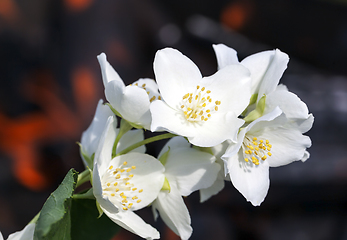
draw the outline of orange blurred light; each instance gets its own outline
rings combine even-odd
[[[18,16],[18,8],[16,4],[13,0],[0,0],[0,17],[3,17],[6,21],[10,21],[10,22],[15,20]]]
[[[73,101],[65,104],[61,90],[54,80],[51,74],[43,71],[39,72],[26,81],[23,89],[23,96],[40,107],[38,111],[25,114],[17,118],[11,118],[0,112],[0,150],[9,156],[13,162],[13,167],[14,175],[20,183],[32,190],[39,191],[44,189],[50,186],[52,180],[48,172],[42,172],[41,167],[44,165],[49,166],[52,164],[51,159],[42,159],[42,148],[56,143],[62,141],[74,142],[79,140],[82,131],[86,124],[85,120],[90,121],[90,116],[94,112],[99,96],[94,78],[87,68],[80,68],[75,70],[72,78],[73,94],[77,106],[75,109]],[[42,164],[42,160],[48,163]]]
[[[64,0],[66,7],[71,11],[78,12],[86,10],[93,2],[93,0]]]
[[[99,93],[101,90],[93,73],[89,68],[85,67],[79,67],[73,70],[72,77],[72,84],[74,96],[77,107],[79,111],[80,116],[87,117],[91,114],[90,110],[92,106],[96,106],[98,99]]]
[[[245,25],[246,23],[249,19],[253,11],[252,10],[253,8],[251,3],[247,1],[248,2],[243,2],[239,1],[241,2],[235,2],[230,4],[226,7],[223,10],[221,14],[221,22],[226,26],[236,31],[242,29]]]

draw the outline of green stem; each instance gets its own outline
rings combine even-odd
[[[169,138],[171,138],[178,135],[176,135],[171,133],[165,133],[167,134],[163,134],[152,137],[139,142],[132,145],[118,153],[116,156],[122,155],[127,153],[143,145],[153,142]]]
[[[117,146],[122,136],[126,133],[133,128],[127,121],[122,118],[121,120],[120,127],[119,131],[115,140],[112,151],[112,157],[116,156],[116,152]]]
[[[84,183],[90,180],[90,171],[87,169],[85,170],[81,173],[78,175],[77,183],[76,184],[76,188],[83,184]]]

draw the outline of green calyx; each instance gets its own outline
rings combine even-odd
[[[162,164],[162,165],[166,166],[165,165],[167,161],[168,156],[170,151],[170,146],[168,150],[169,151],[167,151],[161,155],[159,159],[158,159]]]
[[[161,190],[170,192],[171,189],[168,179],[165,177],[164,183]]]
[[[158,159],[162,164],[163,165],[165,166],[170,150],[170,146],[169,149],[161,155],[159,159]],[[171,189],[168,179],[165,177],[164,183],[161,190],[170,192]]]
[[[247,123],[249,123],[257,119],[263,115],[265,109],[266,95],[262,96],[257,103],[256,108],[247,115],[243,120]],[[254,96],[253,94],[252,97]]]
[[[107,105],[115,115],[121,117],[122,119],[122,116],[118,111],[114,109],[110,103],[105,103],[105,105]]]

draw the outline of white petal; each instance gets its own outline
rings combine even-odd
[[[137,190],[130,193],[126,193],[129,197],[133,197],[132,193],[137,196],[142,202],[134,204],[131,210],[135,211],[144,207],[148,206],[151,202],[155,200],[164,183],[165,176],[164,175],[164,166],[155,158],[149,155],[135,152],[132,152],[127,154],[118,156],[113,159],[110,164],[116,167],[121,165],[125,162],[127,162],[126,166],[130,167],[134,166],[137,168],[130,171],[134,175],[128,182],[134,185],[133,188],[137,188]],[[141,193],[139,191],[142,189]]]
[[[99,143],[100,138],[105,126],[107,120],[109,116],[114,116],[114,115],[108,106],[104,105],[103,104],[103,100],[99,100],[95,114],[92,122],[88,128],[87,130],[82,133],[81,143],[82,147],[82,151],[90,157],[94,154]],[[84,162],[87,167],[87,163],[83,157],[82,153],[81,155],[82,159]],[[117,125],[117,121],[115,118],[115,125]],[[92,168],[92,165],[88,167]]]
[[[223,113],[215,113],[208,121],[204,122],[200,125],[195,125],[195,135],[191,137],[188,136],[188,141],[197,146],[204,147],[211,147],[219,144],[229,139],[236,142],[237,134],[239,129],[245,122],[241,119],[237,118],[233,112],[229,112],[225,114]]]
[[[122,116],[122,117],[130,122],[140,125],[146,128],[149,128],[151,121],[151,116],[149,110],[150,102],[147,94],[145,90],[136,86],[128,86],[124,88],[116,81],[112,81],[107,84],[105,91],[106,97],[111,104]]]
[[[131,211],[125,211],[117,213],[113,213],[106,210],[108,209],[103,209],[103,210],[108,217],[118,225],[127,230],[143,238],[150,239],[159,239],[160,235],[158,231],[150,225],[144,222],[143,219],[138,216],[138,215]]]
[[[249,70],[240,64],[236,65],[229,65],[218,71],[213,75],[208,77],[204,77],[201,81],[202,86],[206,87],[206,89],[211,91],[210,95],[213,102],[217,100],[222,102],[218,107],[218,111],[233,111],[237,116],[241,114],[248,105],[251,94],[251,81],[250,74]]]
[[[292,126],[288,120],[285,115],[279,107],[276,107],[272,112],[268,113],[257,119],[247,126],[247,131],[250,132],[261,132],[266,128],[273,128],[285,126],[285,125]]]
[[[277,106],[279,106],[281,110],[285,113],[287,118],[296,118],[307,119],[308,117],[308,109],[305,103],[300,100],[295,94],[285,90],[277,90],[275,91],[270,93],[266,97],[266,105],[264,114],[265,114],[271,111]]]
[[[252,85],[252,94],[254,94],[258,92],[262,80],[267,70],[269,65],[270,65],[272,60],[275,53],[274,49],[271,51],[265,51],[251,55],[242,60],[241,63],[243,65],[249,69],[251,73]]]
[[[257,102],[264,94],[267,95],[275,90],[286,68],[289,61],[289,59],[288,55],[284,53],[277,49],[276,50],[271,62],[267,68],[266,72],[264,75],[259,88],[258,97]]]
[[[286,85],[282,84],[280,84],[275,88],[277,89],[274,91],[280,90],[278,91],[286,90],[284,91],[289,91]]]
[[[307,119],[291,119],[291,124],[296,127],[302,132],[300,133],[304,133],[310,130],[312,127],[314,120],[314,116],[311,114],[309,114]]]
[[[223,143],[210,148],[213,154],[216,158],[216,162],[221,165],[221,170],[219,174],[219,175],[223,176],[223,179],[227,181],[230,181],[230,179],[228,175],[227,163],[222,159],[222,157],[226,152],[226,151],[229,147],[231,145],[232,141],[229,140],[224,142]],[[237,148],[237,150],[236,153],[238,150]],[[237,141],[239,141],[238,139]]]
[[[120,102],[121,102],[123,96],[123,92],[125,88],[124,83],[122,83],[119,81],[109,81],[105,87],[105,94],[106,98],[111,105],[119,112],[120,106],[121,106]]]
[[[111,81],[115,80],[123,84],[123,88],[124,86],[124,84],[122,80],[118,74],[114,69],[109,63],[106,58],[106,54],[105,53],[101,53],[101,54],[97,56],[101,69],[104,86],[106,88],[107,83]]]
[[[120,140],[117,146],[117,152],[119,152],[132,145],[143,140],[144,140],[143,130],[141,129],[137,129],[135,130],[131,130],[124,134]],[[131,152],[134,152],[145,153],[146,149],[144,145],[132,150]]]
[[[171,190],[169,193],[164,191],[160,192],[157,199],[153,203],[152,207],[158,210],[161,217],[167,226],[184,240],[189,238],[192,233],[191,222],[188,210],[186,207],[184,202],[175,184],[170,182]]]
[[[310,153],[307,151],[305,151],[303,158],[302,157],[301,161],[304,162],[310,157]]]
[[[174,49],[169,48],[165,48],[165,49],[157,51],[154,61],[154,71],[156,78],[157,83],[159,87],[162,97],[168,105],[174,108],[186,93],[192,92],[196,87],[198,83],[202,77],[200,72],[197,66],[188,58],[178,51]]]
[[[185,118],[183,114],[181,114],[174,109],[167,105],[164,101],[156,100],[150,105],[150,109],[152,117],[151,131],[154,132],[154,131],[165,130],[178,135],[187,136],[193,136],[196,131],[191,125]]]
[[[0,234],[0,240],[3,240],[3,237],[1,231]]]
[[[209,187],[204,189],[200,189],[200,202],[203,202],[209,199],[211,196],[215,195],[221,191],[224,187],[224,171],[220,170],[217,177],[216,181],[214,182],[212,186]],[[221,167],[222,169],[222,166]]]
[[[112,213],[116,213],[120,212],[118,205],[113,204],[108,198],[108,196],[103,195],[102,183],[101,182],[102,177],[102,173],[100,173],[98,165],[94,163],[93,176],[93,195],[95,196],[96,200],[102,209],[104,209]]]
[[[161,156],[161,155],[168,151],[169,149],[184,148],[189,149],[190,147],[190,143],[184,138],[180,136],[176,136],[176,137],[171,138],[164,146],[160,152],[158,156],[158,160]]]
[[[230,141],[226,141],[222,143],[217,145],[210,148],[213,154],[217,159],[221,159],[221,157],[225,152],[229,145]]]
[[[100,138],[99,144],[95,154],[94,160],[93,177],[93,193],[101,207],[102,206],[109,211],[114,212],[118,212],[118,208],[111,203],[108,199],[107,196],[103,196],[103,191],[101,182],[101,178],[104,173],[108,167],[112,157],[112,150],[114,142],[116,138],[116,126],[114,123],[114,117],[109,117],[105,126],[105,128]]]
[[[202,188],[206,188],[211,186],[214,183],[221,168],[219,164],[215,163],[215,158],[213,155],[191,148],[188,149],[184,148],[178,148],[170,150],[165,167],[165,174],[171,186],[171,182],[176,182],[180,195],[187,196],[191,193]]]
[[[32,240],[34,235],[35,225],[35,223],[31,223],[27,225],[23,230],[13,233],[9,235],[7,240]],[[1,234],[0,232],[0,237],[2,237]]]
[[[237,55],[237,52],[233,49],[223,44],[216,44],[218,45],[213,44],[213,48],[215,52],[217,59],[218,65],[218,69],[224,68],[226,66],[233,64],[237,64],[239,63]]]
[[[302,135],[299,129],[295,128],[286,128],[282,127],[270,128],[264,128],[260,136],[263,138],[269,140],[272,146],[271,151],[272,155],[265,160],[269,163],[270,167],[276,167],[288,164],[294,161],[297,161],[303,159],[307,148],[311,147],[311,141],[309,137]],[[254,134],[254,136],[258,136]]]
[[[229,159],[228,160],[228,168],[230,171],[230,175],[231,181],[235,188],[250,202],[255,206],[259,206],[263,201],[268,191],[269,185],[270,184],[269,177],[269,166],[267,161],[261,161],[257,167],[255,164],[248,162],[247,164],[244,160],[242,151],[238,151],[240,152]]]
[[[112,158],[112,151],[115,139],[116,139],[116,126],[117,122],[115,121],[115,117],[109,117],[105,125],[104,130],[100,138],[99,144],[95,153],[94,162],[94,168],[97,163],[99,171],[102,173],[107,169],[110,162]]]

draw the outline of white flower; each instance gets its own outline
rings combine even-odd
[[[276,50],[266,51],[260,52],[247,57],[239,63],[248,68],[251,73],[252,83],[252,87],[251,94],[258,94],[258,101],[264,94],[267,95],[275,90],[283,73],[287,67],[289,59],[288,55],[277,49]],[[232,64],[235,64],[239,62],[237,56],[236,51],[233,49],[228,47],[223,44],[216,45],[212,45],[216,54],[219,70]]]
[[[32,240],[34,235],[35,225],[35,223],[31,223],[27,225],[26,226],[23,230],[13,233],[8,236],[7,240]],[[0,231],[0,240],[3,240],[3,237]]]
[[[164,182],[164,168],[160,162],[152,156],[145,154],[133,152],[113,158],[111,157],[113,144],[116,138],[116,127],[114,123],[114,118],[110,117],[107,121],[104,131],[100,139],[99,145],[95,154],[93,174],[93,193],[102,211],[113,221],[120,226],[138,235],[143,238],[150,239],[158,239],[159,235],[158,231],[148,224],[145,223],[134,211],[145,207],[155,200]]]
[[[114,115],[108,106],[104,105],[102,100],[99,100],[95,114],[92,122],[86,131],[82,132],[81,145],[80,151],[82,159],[85,165],[92,169],[93,165],[93,154],[95,154],[97,148],[103,131],[108,118]],[[143,140],[143,130],[131,130],[124,134],[119,142],[118,142],[116,150],[118,152],[135,143]],[[132,151],[145,153],[145,148],[146,147],[142,146]],[[117,125],[117,120],[118,119],[114,118],[114,124]],[[120,129],[116,129],[117,135]]]
[[[241,130],[238,135],[238,143],[231,143],[222,159],[226,162],[228,171],[232,182],[236,189],[243,194],[243,196],[255,206],[260,205],[267,193],[269,186],[269,167],[276,167],[288,164],[294,161],[301,160],[307,155],[306,148],[311,147],[311,141],[309,137],[303,135],[298,124],[288,120],[277,106],[273,111],[257,119]]]
[[[236,136],[239,128],[245,121],[237,118],[248,105],[250,97],[250,82],[249,71],[239,64],[227,66],[211,76],[202,78],[200,71],[192,61],[177,50],[167,48],[157,52],[154,61],[154,71],[161,95],[164,101],[155,101],[151,104],[150,109],[152,116],[152,120],[151,131],[166,130],[175,134],[187,137],[192,144],[203,147],[208,147],[217,145],[227,139],[236,140]]]
[[[136,82],[132,85],[126,86],[118,74],[108,62],[104,53],[103,53],[99,55],[98,54],[98,58],[102,73],[103,83],[104,83],[106,99],[107,99],[115,110],[125,119],[137,127],[143,127],[149,130],[151,122],[151,115],[149,110],[150,102],[159,97],[159,94],[155,86],[155,82],[151,79],[141,79]]]
[[[305,122],[306,126],[301,126],[304,133],[312,127],[313,122],[313,118],[312,114],[309,114],[306,104],[299,99],[294,93],[288,91],[288,89],[283,85],[278,85],[281,77],[286,69],[289,59],[288,55],[277,49],[275,50],[265,51],[251,55],[242,60],[240,63],[251,71],[252,86],[251,95],[255,98],[251,105],[255,103],[256,106],[260,100],[264,95],[266,96],[265,103],[261,110],[261,112],[257,117],[271,112],[278,106],[285,113],[287,118],[295,120],[301,119]],[[223,44],[213,45],[213,46],[218,62],[218,68],[221,69],[231,64],[239,63],[235,50],[226,46]],[[253,110],[254,106],[249,106],[248,113]],[[254,120],[257,118],[253,118],[250,120]]]
[[[156,211],[157,209],[161,217],[166,224],[178,235],[183,239],[188,239],[192,233],[191,222],[188,210],[185,205],[182,196],[188,196],[194,191],[204,188],[210,187],[215,181],[221,165],[214,163],[215,157],[210,154],[191,148],[189,143],[182,137],[174,137],[165,145],[160,154],[159,158],[163,163],[165,167],[165,176],[168,183],[168,189],[160,192],[157,199],[153,202],[152,207],[155,218],[159,217]]]

